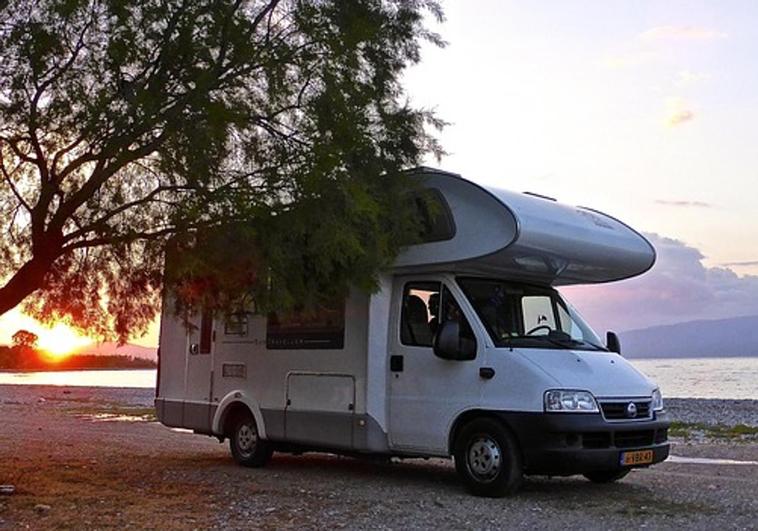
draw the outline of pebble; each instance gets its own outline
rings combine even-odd
[[[0,495],[10,495],[14,494],[15,490],[15,486],[13,485],[8,484],[4,485],[0,485]]]
[[[34,506],[34,510],[38,513],[43,514],[48,512],[52,509],[50,505],[42,504],[37,504]]]

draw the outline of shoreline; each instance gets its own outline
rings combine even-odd
[[[741,425],[758,428],[758,399],[737,399],[678,397],[664,397],[664,405],[673,422],[686,425],[724,426],[731,427]],[[25,396],[30,403],[40,398],[52,397],[59,400],[64,400],[73,397],[85,398],[95,403],[102,397],[121,394],[127,397],[130,403],[138,402],[146,406],[152,406],[155,396],[155,387],[137,387],[96,385],[80,386],[60,385],[44,383],[0,383],[0,406],[8,395]]]
[[[41,369],[14,369],[0,368],[0,374],[15,374],[38,373],[61,372],[77,372],[86,371],[90,372],[105,371],[125,371],[148,370],[157,370],[157,365],[153,366],[147,367],[97,367],[93,368],[83,367],[52,367]]]

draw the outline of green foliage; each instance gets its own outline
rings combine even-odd
[[[406,197],[415,184],[401,171],[440,149],[426,127],[443,125],[430,113],[405,103],[399,80],[405,67],[418,61],[420,42],[443,43],[423,26],[425,13],[441,19],[441,10],[434,0],[201,0],[190,2],[167,0],[11,0],[0,10],[0,221],[7,236],[0,243],[0,315],[25,299],[25,310],[46,321],[63,320],[102,337],[115,333],[121,340],[144,329],[156,313],[163,284],[163,247],[173,237],[176,263],[169,280],[182,297],[179,306],[188,311],[202,303],[223,309],[234,303],[232,294],[249,293],[260,307],[279,308],[316,303],[354,286],[372,289],[376,275],[418,231],[418,221]]]

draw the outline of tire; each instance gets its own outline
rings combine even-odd
[[[233,421],[229,439],[231,453],[235,461],[240,465],[248,467],[263,467],[273,454],[273,449],[268,441],[261,439],[258,434],[257,426],[253,417],[249,414],[239,416]]]
[[[464,426],[457,438],[454,450],[455,468],[471,493],[478,496],[491,497],[501,497],[513,494],[520,488],[523,477],[522,460],[518,445],[515,439],[502,423],[490,418],[480,418],[472,421]]]
[[[630,473],[630,469],[622,469],[620,470],[612,470],[589,472],[582,475],[593,483],[605,484],[614,482],[620,480]]]

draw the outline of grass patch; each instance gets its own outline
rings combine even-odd
[[[741,440],[752,439],[758,437],[758,427],[739,424],[733,426],[721,425],[712,425],[701,423],[689,423],[673,421],[669,429],[669,435],[672,437],[691,438],[696,435],[700,435],[711,438],[731,440]]]

